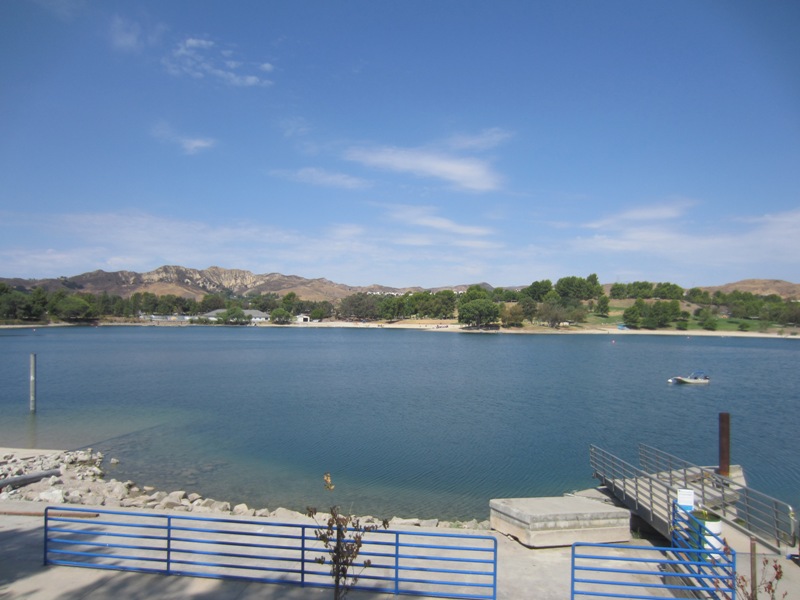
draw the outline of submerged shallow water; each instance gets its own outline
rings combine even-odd
[[[800,345],[796,340],[743,338],[610,335],[472,335],[414,330],[185,327],[100,327],[0,331],[0,446],[71,448],[90,446],[122,461],[116,466],[107,465],[108,476],[168,490],[181,489],[257,507],[304,509],[308,505],[326,507],[335,503],[356,514],[454,519],[487,518],[490,498],[551,495],[593,486],[587,448],[593,443],[635,464],[637,443],[644,442],[698,464],[716,464],[718,412],[732,413],[732,462],[743,464],[750,486],[797,506],[800,489],[800,457],[797,452]],[[710,386],[673,386],[666,379],[696,369],[704,369],[713,377]],[[28,414],[29,354],[37,353],[38,410],[35,416]],[[323,491],[322,473],[331,471],[336,488],[333,494]]]

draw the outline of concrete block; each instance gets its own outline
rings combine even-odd
[[[538,548],[545,547],[568,546],[576,542],[599,543],[615,543],[630,541],[630,513],[628,509],[581,497],[566,496],[562,497],[495,499],[490,500],[490,521],[492,529],[515,538],[525,546]]]

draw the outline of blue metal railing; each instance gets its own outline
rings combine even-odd
[[[577,543],[572,546],[571,566],[572,570],[571,596],[573,600],[578,597],[655,599],[678,593],[690,593],[694,596],[722,600],[735,600],[736,583],[735,552],[727,547],[721,538],[707,529],[701,520],[676,503],[673,507],[672,536],[672,547],[631,546],[626,544],[603,544]]]
[[[317,587],[332,587],[329,556],[315,536],[318,525],[136,512],[101,510],[59,506],[53,515],[50,507],[45,508],[44,564],[253,581]],[[494,600],[497,594],[497,540],[490,536],[418,531],[379,529],[364,536],[361,550],[351,572],[359,573],[358,583],[352,588],[380,593],[451,598]],[[317,562],[319,556],[327,559],[323,565]]]

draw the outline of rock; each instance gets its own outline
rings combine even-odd
[[[106,485],[106,489],[105,493],[107,497],[117,500],[121,500],[128,497],[128,488],[125,484],[118,482],[114,481]]]
[[[420,527],[424,527],[433,528],[437,527],[439,523],[438,519],[427,519],[423,520],[420,520],[420,524],[419,522]]]
[[[59,488],[53,488],[37,494],[40,501],[56,504],[61,504],[65,503],[64,491]]]
[[[276,519],[289,521],[298,520],[309,519],[307,516],[295,511],[290,510],[283,508],[278,508],[270,513],[269,516]],[[320,519],[323,517],[319,517]]]
[[[390,521],[390,527],[411,526],[420,527],[420,520],[416,518],[406,519],[405,518],[393,517]]]
[[[186,496],[186,491],[173,491],[166,496],[167,500],[181,504],[181,502]]]
[[[232,514],[238,516],[254,516],[255,510],[248,507],[245,503],[237,504],[233,509]]]
[[[187,498],[192,504],[203,497],[199,494],[195,493],[190,493]]]
[[[115,458],[111,458],[110,460],[110,464],[115,465],[120,463],[119,459]]]
[[[262,508],[264,509],[259,509],[255,511],[254,516],[259,517],[268,517],[270,513],[270,512],[268,508]]]

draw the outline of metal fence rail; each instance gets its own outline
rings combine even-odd
[[[672,505],[677,496],[677,490],[670,487],[667,482],[636,467],[597,446],[590,445],[590,464],[593,470],[593,475],[626,505],[668,539],[672,516]]]
[[[734,551],[725,547],[723,541],[677,503],[673,505],[672,547],[631,546],[626,544],[601,544],[573,543],[571,563],[572,572],[571,598],[585,597],[604,598],[633,598],[647,600],[669,597],[689,597],[722,600],[735,600],[736,586],[736,556]]]
[[[711,468],[698,466],[645,444],[639,444],[639,461],[643,470],[656,474],[670,487],[694,489],[703,505],[714,510],[724,521],[755,536],[763,543],[780,551],[782,545],[793,547],[797,545],[798,524],[794,510],[790,505],[718,474]]]
[[[277,522],[87,509],[59,506],[53,515],[49,506],[45,510],[44,564],[254,581],[331,588],[330,561],[323,565],[316,562],[318,557],[330,558],[314,534],[319,525]],[[496,599],[497,543],[495,537],[421,531],[377,530],[365,536],[355,571],[361,573],[356,589],[385,593],[471,599]],[[365,560],[372,564],[363,570]]]

